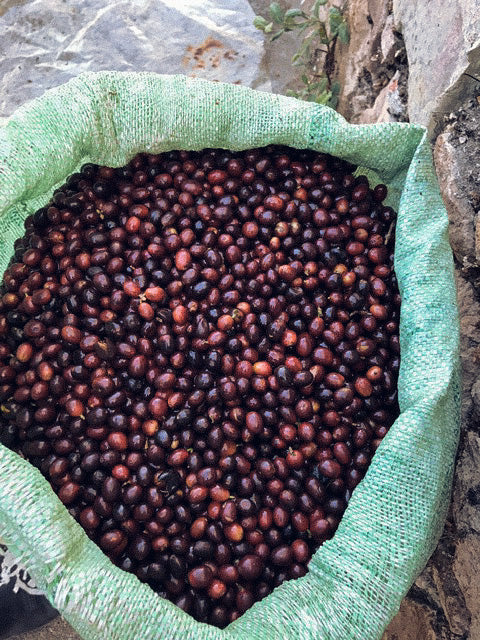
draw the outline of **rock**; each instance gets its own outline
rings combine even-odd
[[[75,3],[41,0],[17,1],[1,4],[7,8],[0,21],[0,36],[2,44],[2,55],[0,59],[0,115],[7,116],[23,103],[85,71],[115,70],[120,71],[149,71],[168,74],[181,73],[195,77],[242,84],[271,91],[271,84],[260,67],[264,53],[263,35],[253,26],[254,13],[247,0],[231,0],[227,3],[215,0],[177,2],[173,0],[143,0],[131,15],[128,3],[96,0]]]
[[[301,84],[299,80],[299,68],[292,66],[292,58],[299,46],[300,38],[296,32],[284,33],[278,41],[271,43],[269,36],[264,36],[264,51],[259,70],[259,75],[264,84],[269,84],[273,93],[285,94],[290,89],[298,89]],[[268,10],[271,0],[248,0],[254,14],[268,17]],[[281,3],[284,8],[298,7],[298,2],[294,0],[287,0]],[[312,1],[308,0],[306,4],[301,7],[309,11]],[[251,84],[253,88],[264,89],[261,84]]]
[[[479,345],[480,335],[480,306],[475,288],[469,280],[456,269],[456,277],[457,295],[460,323],[460,350],[463,388],[462,399],[462,419],[465,428],[472,418],[470,414],[472,409],[472,399],[471,390],[480,374],[480,349]]]
[[[370,0],[366,4],[364,0],[352,0],[348,3],[346,16],[348,21],[350,33],[350,41],[348,45],[337,44],[336,64],[337,68],[337,79],[341,88],[338,109],[350,122],[361,123],[403,121],[407,119],[406,108],[406,80],[407,70],[402,39],[394,24],[393,16],[389,10],[389,3],[382,0]]]
[[[480,378],[473,385],[471,391],[471,396],[472,396],[474,416],[476,420],[480,421]]]
[[[395,34],[394,22],[394,18],[392,14],[390,14],[386,17],[384,26],[381,35],[380,42],[380,46],[382,57],[382,62],[385,64],[391,64],[394,60],[397,47],[397,38]]]
[[[477,165],[480,160],[474,137],[470,136],[465,146],[459,139],[464,133],[476,128],[479,118],[477,105],[468,103],[451,116],[451,121],[445,132],[437,138],[434,150],[434,161],[440,188],[447,210],[449,221],[449,238],[457,263],[456,275],[457,295],[459,307],[462,372],[463,382],[462,409],[462,419],[465,429],[467,422],[471,419],[472,401],[471,389],[480,374],[480,305],[477,292],[480,291],[480,249],[478,216],[474,213],[477,206],[476,195],[479,183],[479,173]]]
[[[427,603],[430,608],[434,610],[439,610],[441,607],[440,597],[435,582],[433,566],[430,562],[417,579],[411,591],[413,599],[421,600],[424,604]]]
[[[468,635],[468,640],[475,640],[480,638],[480,582],[478,579],[478,563],[480,556],[480,537],[477,535],[468,535],[463,539],[458,541],[453,569],[461,590],[465,598],[466,605],[471,615],[469,627],[467,631]]]
[[[449,630],[452,634],[462,635],[468,633],[471,616],[470,612],[466,605],[459,583],[453,571],[454,556],[451,553],[451,549],[450,545],[444,543],[439,545],[432,562],[432,574],[435,586],[437,590],[440,604],[439,609],[445,617]]]
[[[394,17],[396,26],[403,34],[409,62],[408,95],[408,107],[411,121],[426,125],[432,130],[436,130],[441,121],[441,116],[456,108],[459,102],[473,85],[474,80],[462,74],[466,72],[478,76],[480,69],[480,13],[478,9],[478,0],[466,0],[451,2],[443,0],[393,0]]]
[[[425,607],[407,599],[402,602],[399,612],[392,621],[384,635],[382,640],[439,640],[434,627],[434,614]]]
[[[467,196],[468,191],[463,178],[465,174],[464,165],[468,161],[461,150],[454,146],[450,140],[452,132],[448,131],[438,136],[435,146],[434,153],[435,165],[439,182],[441,186],[442,194],[447,210],[449,218],[449,237],[451,245],[457,259],[461,262],[466,258],[473,264],[475,260],[474,220],[475,214]]]
[[[467,536],[473,534],[480,535],[480,436],[470,429],[465,436],[461,445],[457,464],[452,506],[453,515],[459,536]]]
[[[398,121],[404,113],[404,104],[399,93],[399,83],[401,76],[400,71],[396,71],[395,74],[389,82],[380,92],[375,100],[373,107],[366,109],[359,115],[357,120],[359,124],[390,122]]]

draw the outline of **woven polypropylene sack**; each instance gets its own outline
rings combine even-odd
[[[107,72],[83,75],[19,109],[0,131],[0,274],[7,266],[15,239],[23,234],[23,218],[47,202],[53,190],[85,161],[121,167],[138,151],[157,153],[175,149],[222,148],[240,150],[274,143],[326,152],[352,162],[389,186],[392,205],[398,209],[395,267],[402,300],[400,328],[401,364],[398,387],[401,413],[377,451],[363,481],[354,492],[336,534],[313,555],[307,576],[285,583],[223,630],[199,623],[130,574],[115,567],[70,516],[39,471],[10,450],[0,446],[0,534],[26,566],[54,605],[84,638],[117,640],[182,639],[268,640],[288,639],[337,640],[379,638],[406,592],[432,552],[442,528],[448,502],[458,434],[458,324],[451,252],[447,240],[447,219],[434,174],[426,132],[422,127],[408,124],[350,125],[338,114],[324,107],[231,85],[196,80],[180,76]]]

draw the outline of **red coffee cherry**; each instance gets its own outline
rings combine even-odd
[[[60,187],[46,206],[25,219],[25,235],[16,242],[0,287],[0,441],[35,464],[72,515],[118,567],[133,574],[199,621],[225,627],[284,581],[304,577],[313,552],[334,534],[352,494],[398,414],[397,380],[400,363],[399,322],[400,299],[394,273],[393,248],[395,213],[385,205],[386,185],[371,186],[348,162],[312,151],[272,146],[235,152],[221,149],[140,153],[119,169],[87,163]]]

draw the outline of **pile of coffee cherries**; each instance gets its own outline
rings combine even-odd
[[[136,155],[128,165],[117,169],[87,164],[55,192],[49,204],[28,218],[0,288],[0,439],[40,469],[71,514],[112,561],[200,620],[224,627],[283,582],[303,576],[313,552],[334,533],[354,489],[364,475],[376,449],[398,414],[397,391],[400,298],[393,269],[395,213],[383,203],[388,190],[381,184],[371,189],[365,176],[354,176],[351,164],[314,152],[274,146],[238,152],[219,150]]]

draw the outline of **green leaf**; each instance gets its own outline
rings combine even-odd
[[[327,44],[329,42],[328,37],[326,30],[325,23],[321,22],[319,22],[317,26],[317,28],[315,32],[314,32],[320,39],[323,44]],[[327,42],[325,42],[325,39],[327,39]]]
[[[330,96],[327,102],[325,104],[333,109],[337,109],[336,108],[338,104],[338,96],[334,95],[330,95]]]
[[[333,82],[331,86],[331,92],[333,96],[338,96],[340,93],[341,87],[339,83],[339,82],[335,81],[337,82]]]
[[[312,14],[317,18],[319,18],[319,13],[320,7],[325,5],[327,2],[327,0],[316,0],[312,8]]]
[[[326,90],[328,86],[328,80],[326,76],[324,76],[315,84],[317,84],[317,88],[316,86],[318,92],[322,92]]]
[[[284,12],[280,6],[277,2],[274,2],[270,4],[269,10],[271,17],[273,21],[279,24],[282,24],[284,19]]]
[[[303,11],[299,9],[288,9],[283,17],[287,20],[292,19],[298,17],[304,16],[305,18],[305,15]]]
[[[300,34],[304,32],[310,25],[311,24],[307,21],[306,21],[300,25],[298,29],[298,33]]]
[[[307,40],[305,38],[301,44],[301,45],[294,56],[295,60],[305,57],[309,44]]]
[[[306,12],[297,7],[285,11],[278,2],[272,2],[269,7],[270,22],[261,16],[256,16],[254,20],[254,26],[270,35],[271,41],[277,40],[286,32],[295,31],[302,37],[298,38],[299,46],[292,58],[292,65],[298,68],[297,76],[302,83],[299,89],[287,91],[287,94],[303,100],[336,107],[341,86],[337,82],[331,85],[322,66],[325,60],[320,51],[324,54],[329,52],[336,37],[342,42],[347,43],[349,39],[349,32],[347,23],[343,14],[343,9],[332,5],[328,9],[328,16],[326,20],[320,19],[320,8],[328,4],[328,0],[312,0],[312,10]]]
[[[331,95],[330,91],[325,91],[317,95],[315,102],[319,104],[327,105],[331,99]]]
[[[330,33],[332,37],[338,34],[338,29],[343,20],[342,15],[340,11],[337,7],[331,7],[329,14],[329,23]]]
[[[266,19],[261,16],[257,15],[254,19],[253,22],[254,25],[257,29],[264,30],[268,23]]]
[[[271,37],[271,42],[273,42],[279,38],[285,31],[285,29],[282,29],[277,32]]]
[[[348,27],[345,21],[341,21],[343,22],[338,26],[338,31],[337,29],[338,36],[341,42],[345,44],[348,44],[349,40],[349,34]]]
[[[303,48],[302,57],[303,59],[307,61],[310,60],[311,56],[311,48],[309,44],[310,43],[305,43]]]

